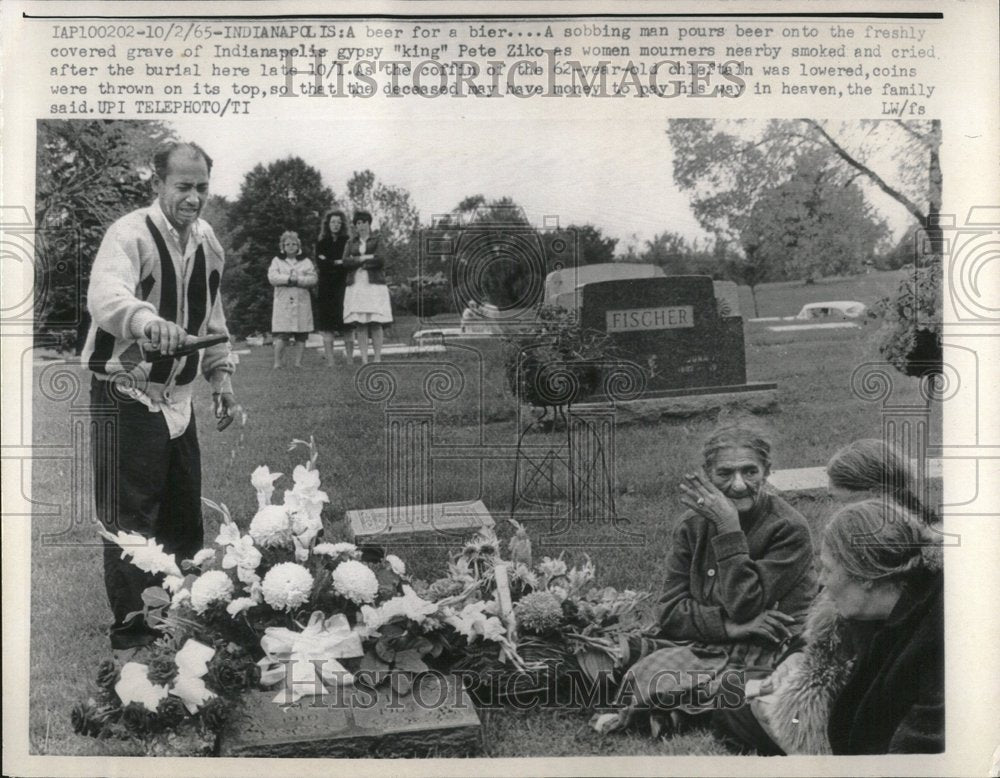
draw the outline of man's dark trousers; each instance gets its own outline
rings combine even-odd
[[[93,461],[97,516],[109,532],[134,532],[156,539],[168,554],[174,554],[178,563],[195,555],[203,543],[200,453],[193,409],[188,427],[180,437],[172,440],[162,412],[152,412],[140,402],[122,397],[107,382],[92,378],[91,402],[94,415],[91,427],[91,450]],[[158,584],[163,577],[144,573],[122,557],[122,548],[105,539],[104,552],[104,573],[106,590],[114,616],[111,637],[112,649],[130,648],[151,643],[159,634],[148,627],[142,618],[125,619],[128,614],[142,609],[141,595],[144,589]],[[100,419],[110,420],[110,425],[101,425]]]

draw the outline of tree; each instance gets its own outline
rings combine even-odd
[[[522,208],[507,196],[487,202],[482,196],[473,196],[462,201],[455,210],[449,226],[455,233],[457,250],[451,271],[452,286],[461,297],[495,305],[501,309],[515,306],[529,307],[541,301],[541,286],[546,268],[535,266],[537,258],[544,263],[545,251],[538,232],[530,223]],[[534,276],[541,272],[541,279]]]
[[[645,250],[640,256],[641,261],[662,267],[667,274],[676,275],[685,274],[687,256],[691,253],[691,248],[684,237],[676,232],[665,231],[656,235],[652,239],[645,242]]]
[[[373,172],[367,169],[363,171],[355,171],[347,184],[347,199],[351,212],[363,210],[372,214],[375,228],[380,235],[387,274],[391,282],[399,282],[418,273],[418,244],[419,214],[407,190],[380,182]]]
[[[881,353],[897,353],[893,363],[904,370],[899,343],[934,341],[940,363],[940,272],[942,235],[937,219],[941,207],[942,179],[939,154],[941,139],[940,121],[863,121],[847,125],[854,131],[844,132],[845,124],[835,131],[831,124],[809,119],[795,120],[774,120],[764,124],[702,120],[670,120],[667,132],[674,151],[674,175],[679,187],[692,193],[692,207],[697,219],[709,231],[732,239],[741,237],[760,193],[788,181],[801,155],[811,153],[826,155],[839,181],[846,182],[859,178],[903,206],[927,233],[930,250],[924,257],[915,282],[923,291],[923,319],[912,316],[913,306],[888,305],[904,312],[882,329]],[[912,289],[901,288],[896,297],[912,294]],[[934,349],[920,348],[921,360]],[[886,161],[886,150],[892,150]]]
[[[749,255],[751,246],[754,254],[753,264],[760,268],[754,274],[765,280],[805,279],[811,283],[816,277],[856,273],[874,256],[877,247],[887,236],[885,221],[872,211],[859,187],[852,181],[842,183],[822,155],[811,153],[800,157],[796,168],[784,183],[762,192],[752,207],[742,234],[743,249]]]
[[[312,254],[323,212],[334,206],[334,194],[323,182],[321,174],[298,157],[290,157],[267,165],[257,164],[245,177],[238,199],[227,209],[229,217],[224,227],[232,242],[228,256],[226,279],[223,286],[230,329],[233,333],[242,335],[270,330],[273,293],[267,279],[267,272],[271,259],[279,253],[278,243],[281,234],[288,229],[299,233],[305,254]]]
[[[171,131],[157,121],[83,121],[47,120],[38,122],[36,152],[36,224],[35,257],[39,275],[35,288],[46,290],[35,299],[35,330],[40,334],[51,328],[78,322],[77,351],[81,348],[89,323],[84,302],[92,262],[106,230],[114,221],[131,211],[149,204],[153,196],[150,184],[152,154],[156,147],[172,137]]]
[[[577,250],[577,262],[580,266],[592,264],[609,263],[614,261],[618,239],[604,236],[600,228],[590,224],[568,226],[565,231],[575,238]]]

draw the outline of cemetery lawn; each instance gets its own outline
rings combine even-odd
[[[271,349],[258,348],[243,356],[235,386],[248,414],[247,426],[217,433],[210,417],[208,387],[199,383],[196,408],[203,458],[203,495],[226,503],[244,528],[257,505],[248,475],[260,463],[287,474],[304,458],[301,451],[287,452],[290,439],[316,436],[323,487],[330,496],[328,529],[337,540],[345,535],[343,517],[345,510],[386,505],[384,404],[361,399],[355,383],[355,370],[343,365],[328,371],[316,351],[309,351],[302,371],[271,372]],[[99,547],[91,515],[90,461],[75,469],[73,459],[35,458],[31,486],[36,509],[32,520],[31,596],[30,741],[34,753],[64,755],[104,755],[136,753],[135,746],[75,736],[69,723],[71,706],[93,694],[95,667],[110,654],[105,633],[110,617],[103,589]],[[618,429],[616,443],[617,512],[629,531],[644,535],[641,545],[622,545],[619,532],[605,524],[564,526],[517,511],[516,518],[527,521],[537,558],[567,549],[571,557],[587,551],[596,562],[600,584],[659,591],[673,522],[681,513],[675,489],[682,473],[698,462],[698,447],[713,420],[696,418]],[[775,469],[822,465],[836,448],[855,438],[880,435],[879,407],[853,396],[849,382],[855,366],[870,359],[869,329],[830,330],[798,338],[748,328],[747,360],[749,381],[776,381],[779,386],[779,410],[761,419],[774,433]],[[494,710],[483,713],[487,756],[724,754],[708,732],[696,731],[661,743],[635,736],[598,737],[587,728],[588,712],[568,708],[530,711]],[[519,432],[495,353],[480,366],[474,356],[449,353],[397,364],[398,402],[423,398],[424,377],[434,363],[457,362],[465,379],[460,396],[444,403],[435,424],[434,444],[513,445]],[[512,458],[479,462],[472,456],[436,462],[433,472],[433,502],[482,499],[496,520],[500,537],[508,537],[514,463]],[[33,441],[36,446],[69,447],[73,421],[69,399],[48,399],[39,387],[53,394],[55,363],[39,362],[34,367]],[[445,550],[410,549],[398,544],[387,549],[405,558],[413,575],[431,580],[443,572]],[[831,508],[826,498],[795,501],[818,535]],[[917,381],[893,373],[900,390],[893,398],[918,402]],[[534,446],[559,445],[566,436],[531,434],[527,439]],[[74,366],[83,388],[77,402],[85,405],[90,376]],[[219,519],[206,511],[206,538],[213,539]],[[478,405],[486,406],[486,423],[479,424]],[[545,540],[558,525],[567,532]]]

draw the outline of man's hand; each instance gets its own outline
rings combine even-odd
[[[790,626],[796,623],[795,618],[780,611],[771,609],[766,610],[750,621],[740,624],[724,619],[724,625],[728,639],[736,641],[756,637],[765,639],[780,644],[792,636]]]
[[[213,398],[215,415],[218,420],[218,430],[222,431],[231,424],[240,407],[236,400],[234,393],[230,392],[219,393],[213,394]]]
[[[177,324],[161,319],[157,319],[148,323],[144,328],[143,333],[150,343],[151,350],[159,350],[162,355],[169,355],[174,353],[184,342],[188,336],[185,330]]]

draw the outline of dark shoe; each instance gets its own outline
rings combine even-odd
[[[144,622],[140,621],[138,625],[118,626],[113,626],[110,631],[111,650],[125,650],[145,647],[152,644],[161,637],[162,633],[147,626]]]

